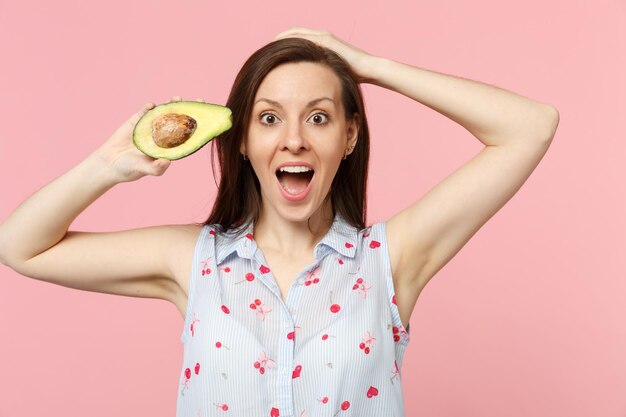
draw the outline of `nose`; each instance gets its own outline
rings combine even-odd
[[[301,126],[297,123],[291,123],[288,127],[284,133],[282,140],[282,144],[281,149],[286,149],[293,153],[298,153],[304,150],[309,149],[309,144],[304,135],[303,134]]]

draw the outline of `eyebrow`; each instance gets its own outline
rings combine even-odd
[[[272,100],[264,98],[261,98],[254,103],[255,105],[260,102],[264,101],[276,107],[283,109],[283,107],[279,102]],[[323,97],[312,100],[308,103],[307,107],[311,107],[324,100],[328,100],[332,102],[334,105],[334,100],[328,97]]]

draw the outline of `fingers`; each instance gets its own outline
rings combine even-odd
[[[298,36],[303,37],[321,35],[329,33],[324,30],[318,30],[302,27],[292,27],[280,33],[273,39],[276,40],[283,37],[289,37]]]
[[[167,170],[172,161],[164,158],[159,158],[155,159],[150,156],[141,154],[137,167],[137,171],[145,175],[160,176]]]

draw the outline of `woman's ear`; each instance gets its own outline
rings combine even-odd
[[[352,119],[347,125],[347,139],[348,147],[353,149],[356,145],[358,137],[359,127],[359,123],[360,119],[358,113],[355,113]]]

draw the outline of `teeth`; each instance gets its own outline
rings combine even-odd
[[[312,170],[312,169],[305,166],[284,166],[286,167],[281,167],[280,170],[282,172],[287,172],[294,173],[307,172]]]

